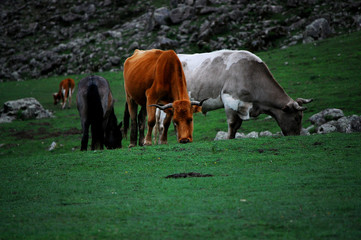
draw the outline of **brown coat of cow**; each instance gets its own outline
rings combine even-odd
[[[62,80],[59,85],[59,89],[58,93],[54,93],[53,95],[54,101],[54,105],[56,105],[61,99],[62,101],[62,109],[64,109],[66,105],[67,99],[68,101],[68,106],[70,109],[71,103],[72,95],[75,89],[75,83],[73,79],[69,78]]]
[[[133,55],[126,60],[124,64],[124,84],[126,95],[126,107],[124,117],[124,132],[126,133],[129,126],[129,115],[131,119],[131,126],[130,147],[136,146],[138,130],[139,127],[139,145],[152,145],[152,131],[156,121],[155,117],[156,107],[166,111],[167,115],[164,121],[164,130],[160,139],[160,143],[167,144],[167,131],[172,119],[176,126],[178,142],[183,143],[193,142],[193,113],[201,111],[201,107],[202,102],[190,101],[188,95],[186,82],[182,66],[175,52],[171,50],[165,51],[153,49],[148,51],[136,50]],[[144,140],[145,118],[148,114],[148,131]],[[141,108],[137,119],[137,110],[139,104]]]

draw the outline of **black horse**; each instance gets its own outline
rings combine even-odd
[[[77,100],[77,107],[80,115],[83,134],[81,142],[81,151],[87,150],[89,133],[89,126],[91,126],[91,133],[92,137],[91,150],[99,149],[103,149],[104,144],[107,149],[121,148],[122,135],[120,130],[122,123],[121,121],[118,127],[117,123],[117,119],[114,113],[114,102],[108,81],[102,77],[98,76],[88,76],[80,81],[78,85]]]

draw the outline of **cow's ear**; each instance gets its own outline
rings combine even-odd
[[[201,112],[202,111],[202,107],[197,105],[192,105],[192,109],[193,113]]]

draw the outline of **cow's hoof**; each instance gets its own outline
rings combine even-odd
[[[152,144],[151,140],[150,142],[148,141],[144,141],[144,146],[151,146]]]
[[[129,144],[128,148],[131,148],[136,146],[136,144]]]

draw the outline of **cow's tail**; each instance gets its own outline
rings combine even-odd
[[[92,138],[100,141],[100,144],[103,144],[103,141],[104,135],[102,123],[103,123],[103,110],[99,93],[98,88],[95,84],[90,84],[87,90],[87,119],[89,122],[91,126]]]
[[[129,128],[129,122],[130,116],[128,107],[128,103],[126,101],[125,106],[123,120],[123,135],[127,140],[127,132]]]

